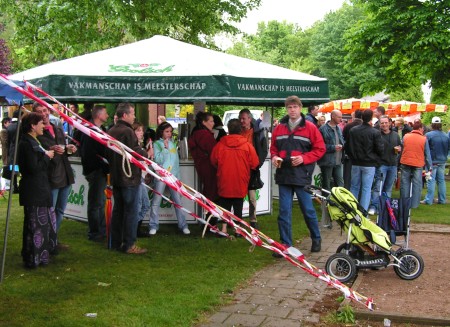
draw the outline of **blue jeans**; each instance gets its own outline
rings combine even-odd
[[[71,184],[61,188],[53,189],[52,190],[53,207],[55,212],[56,217],[57,231],[58,232],[63,219],[64,212],[67,205],[68,197],[72,188]]]
[[[446,204],[446,195],[445,172],[445,164],[433,164],[432,169],[432,179],[427,182],[427,193],[424,200],[429,205],[433,204],[435,189],[436,181],[438,186],[438,204]]]
[[[117,249],[127,250],[136,243],[137,231],[137,222],[139,194],[139,189],[140,185],[124,187],[113,186],[114,205],[113,210],[111,224],[111,242],[112,248]]]
[[[402,164],[400,168],[401,173],[400,188],[400,197],[411,197],[411,207],[416,208],[419,206],[422,188],[422,167],[416,167],[404,165]],[[412,190],[410,189],[412,184]]]
[[[97,169],[85,176],[89,186],[88,195],[87,211],[88,225],[89,226],[88,233],[88,239],[94,239],[106,235],[105,212],[105,204],[106,198],[105,194],[106,182],[106,176],[102,169]]]
[[[138,217],[138,221],[143,221],[147,213],[150,209],[150,202],[148,193],[148,189],[145,185],[141,184],[139,190],[140,194],[139,195],[139,202],[138,206],[139,210]]]
[[[335,187],[336,186],[344,187],[343,170],[343,166],[341,165],[336,165],[334,166],[320,166],[321,171],[322,183],[322,188],[329,190],[331,190],[331,177],[333,177]]]
[[[358,199],[361,206],[366,210],[368,210],[371,198],[372,183],[373,183],[375,172],[375,167],[369,167],[352,165],[351,184],[350,192]],[[361,193],[361,196],[358,195]]]
[[[380,168],[382,175],[382,179],[383,185],[382,192],[385,193],[390,199],[392,196],[392,189],[394,184],[397,177],[397,166],[388,166],[382,165]]]
[[[310,237],[314,240],[320,240],[321,238],[315,209],[313,205],[311,195],[305,191],[302,186],[288,185],[279,185],[279,208],[278,225],[281,243],[292,247],[292,212],[293,194],[295,192],[306,224],[310,232]]]
[[[151,205],[150,216],[149,229],[153,229],[158,230],[159,228],[159,209],[162,198],[159,194],[154,193]],[[182,230],[187,227],[187,224],[183,210],[175,206],[175,210],[178,222],[178,229]],[[176,191],[169,187],[170,192],[172,201],[177,204],[181,206],[181,199],[180,194]],[[166,185],[164,182],[157,180],[159,181],[155,181],[155,185],[154,190],[161,194],[164,192]]]

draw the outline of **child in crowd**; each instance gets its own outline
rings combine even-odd
[[[176,144],[173,142],[172,137],[173,127],[167,122],[163,122],[157,127],[156,134],[157,140],[153,143],[154,155],[154,161],[173,174],[178,180],[179,176],[179,158]],[[164,192],[166,185],[163,181],[155,180],[154,193],[151,206],[150,215],[149,234],[151,236],[156,234],[159,228],[159,210],[163,192]],[[175,207],[179,230],[186,235],[191,234],[186,221],[184,212],[180,208]],[[180,194],[171,188],[169,188],[172,200],[178,205],[181,205],[181,201]]]

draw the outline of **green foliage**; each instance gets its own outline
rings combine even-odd
[[[441,104],[445,104],[449,106],[450,108],[450,81],[448,81],[448,83],[439,87],[434,87],[432,91],[431,102],[432,103]]]
[[[379,71],[366,65],[352,66],[347,58],[347,51],[346,46],[347,42],[346,35],[347,31],[363,16],[363,12],[357,7],[344,4],[342,8],[334,12],[327,14],[323,20],[314,25],[310,43],[310,54],[312,63],[316,68],[316,75],[328,78],[330,85],[330,99],[341,99],[353,97],[361,97],[365,94],[360,86],[364,80],[372,80]]]
[[[432,87],[439,87],[448,83],[449,77],[445,72],[450,71],[450,59],[448,55],[450,48],[450,27],[449,2],[438,0],[419,1],[373,0],[352,0],[355,5],[365,10],[366,14],[352,27],[347,46],[353,65],[366,65],[379,68],[382,73],[377,80],[369,81],[362,81],[369,90],[376,91],[386,87],[388,93],[394,90],[401,90],[407,88],[413,80],[422,84],[431,79]]]
[[[346,58],[347,53],[346,46],[346,33],[363,13],[361,9],[350,5],[344,5],[340,10],[327,14],[323,21],[317,23],[312,27],[303,31],[295,25],[284,22],[271,21],[267,23],[259,23],[257,33],[253,35],[244,36],[242,40],[235,43],[227,52],[236,55],[277,65],[287,68],[326,78],[329,79],[330,97],[334,99],[340,98],[361,97],[364,91],[361,87],[362,81],[374,79],[374,75],[379,74],[378,70],[365,65],[353,66]]]
[[[347,304],[342,307],[338,313],[337,311],[337,321],[341,323],[355,323],[355,317],[353,308],[349,305]]]
[[[2,35],[5,28],[5,27],[2,22],[1,24],[0,22],[0,73],[8,75],[9,74],[11,70],[11,66],[10,51],[5,41],[1,36]],[[0,15],[0,19],[1,17],[3,15]]]
[[[280,66],[291,69],[295,62],[306,56],[304,37],[303,31],[295,25],[286,22],[270,21],[268,23],[260,22],[258,26],[257,34],[244,36],[242,40],[234,44],[231,48],[227,50],[227,53]]]
[[[421,86],[416,84],[417,85],[412,85],[407,89],[400,91],[395,92],[395,91],[391,92],[390,95],[390,101],[394,101],[392,102],[404,100],[415,102],[423,103],[425,102]]]
[[[26,0],[0,0],[2,11],[8,14],[15,29],[14,43],[18,62],[16,68],[26,68],[42,64],[112,47],[147,38],[157,34],[165,35],[194,44],[215,47],[211,37],[220,32],[237,33],[238,29],[230,23],[240,21],[250,10],[259,6],[261,0],[248,0],[244,2],[237,0],[224,1],[216,0],[204,0],[199,6],[196,1],[160,0],[53,0],[30,1]]]

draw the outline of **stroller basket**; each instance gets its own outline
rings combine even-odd
[[[362,208],[357,200],[350,191],[342,187],[333,187],[330,195],[327,200],[327,206],[331,219],[337,222],[346,233],[351,227],[351,243],[369,245],[369,243],[373,243],[386,251],[390,252],[392,244],[386,232],[380,227],[366,218],[367,212]]]

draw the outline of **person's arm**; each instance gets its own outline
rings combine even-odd
[[[21,173],[25,173],[30,175],[44,171],[46,171],[51,158],[54,155],[53,150],[47,150],[47,151],[42,148],[38,149],[38,143],[34,148],[30,143],[26,141],[19,143],[18,156],[18,163]]]
[[[220,146],[218,145],[214,147],[210,156],[210,161],[212,165],[216,168],[218,167],[218,155]]]
[[[316,162],[321,158],[322,158],[326,151],[324,140],[321,133],[320,133],[318,128],[312,128],[310,134],[311,147],[311,151],[302,154],[303,160],[302,164],[306,165],[311,164]]]
[[[381,132],[377,131],[378,133],[377,132],[374,136],[375,150],[376,154],[380,157],[382,157],[384,152],[384,142],[382,142]]]
[[[450,155],[450,133],[449,131],[448,140],[448,152],[447,157],[449,157]]]
[[[168,148],[167,150],[164,146],[164,144],[161,139],[153,143],[154,147],[154,161],[160,165],[162,166],[164,164],[166,156],[168,155]]]
[[[259,158],[254,147],[249,143],[248,142],[249,154],[249,158],[250,168],[253,170],[257,169],[259,166]]]
[[[277,125],[274,129],[272,135],[270,149],[270,156],[272,161],[272,165],[277,166],[277,164],[276,160],[279,158],[281,159],[279,156],[279,151],[276,144],[276,139],[279,133],[279,125]]]
[[[264,163],[268,153],[268,141],[264,131],[261,131],[260,150],[261,153],[259,155],[259,167],[263,167],[262,166]]]
[[[425,148],[424,152],[425,156],[425,162],[426,170],[431,170],[432,166],[432,161],[430,149],[429,144],[427,138],[425,141]]]
[[[326,153],[335,153],[336,151],[336,147],[335,145],[330,143],[326,143],[326,132],[325,127],[327,125],[323,125],[319,130],[323,138],[325,145],[326,149]]]
[[[217,142],[212,133],[208,131],[205,130],[205,132],[202,132],[200,136],[202,136],[197,138],[197,146],[203,151],[208,154],[208,156],[211,154],[214,147],[217,143]],[[200,131],[196,132],[199,133]]]

